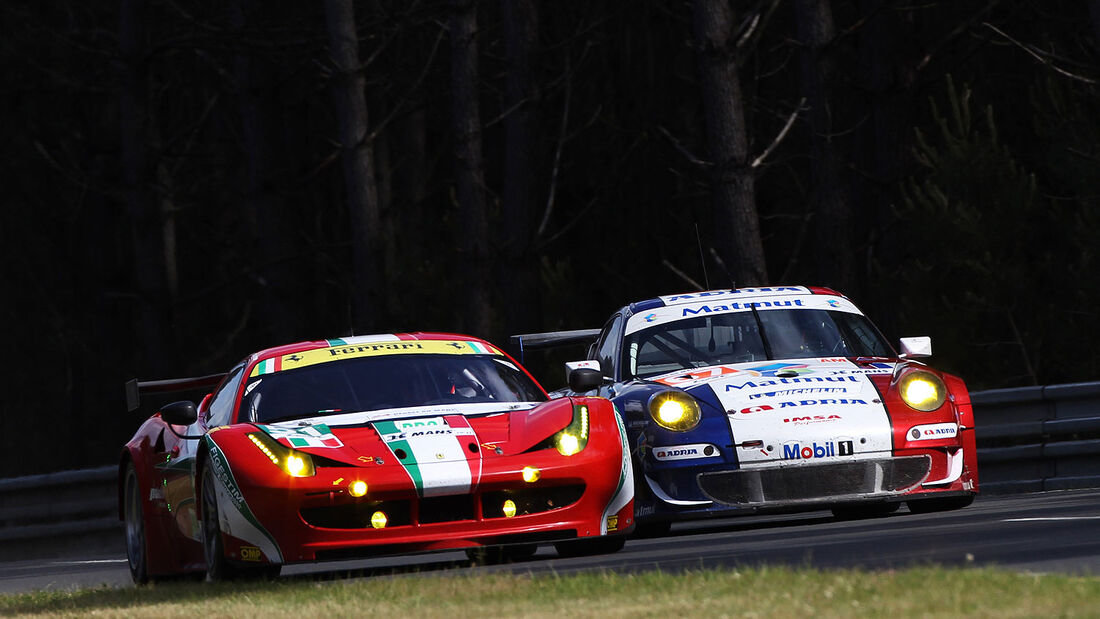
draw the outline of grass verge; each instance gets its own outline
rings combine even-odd
[[[168,583],[139,588],[111,588],[41,592],[0,596],[0,615],[19,617],[229,617],[235,619],[255,617],[436,617],[455,619],[470,617],[687,617],[877,617],[1100,617],[1100,578],[1050,574],[1036,575],[993,569],[914,568],[896,571],[820,570],[764,567],[740,570],[705,570],[676,573],[647,572],[638,574],[592,573],[571,575],[447,574],[325,582],[286,579],[239,584]]]

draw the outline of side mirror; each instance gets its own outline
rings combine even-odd
[[[900,338],[901,358],[907,359],[922,358],[926,358],[932,356],[932,349],[931,338],[926,336],[914,337]]]
[[[195,404],[190,401],[177,401],[164,406],[160,408],[161,418],[167,423],[173,425],[192,425],[197,419],[197,410]]]
[[[603,382],[603,376],[600,370],[589,368],[579,368],[571,370],[568,377],[569,388],[575,393],[584,393],[598,388]]]

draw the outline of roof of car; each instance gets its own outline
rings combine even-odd
[[[775,286],[771,287],[751,287],[731,289],[723,289],[666,295],[630,304],[627,308],[631,314],[660,307],[735,298],[748,300],[780,295],[822,294],[842,297],[845,296],[831,289],[822,287],[792,286]]]

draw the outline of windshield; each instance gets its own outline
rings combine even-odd
[[[893,356],[893,351],[866,317],[855,313],[814,309],[770,310],[710,314],[662,324],[629,334],[624,338],[623,355],[624,378],[653,376],[681,369],[767,360],[816,357]]]
[[[443,404],[528,402],[545,400],[546,396],[523,370],[504,358],[487,355],[419,355],[391,355],[346,359],[251,377],[247,383],[239,414],[242,420],[265,423],[315,416],[319,413],[342,413]]]

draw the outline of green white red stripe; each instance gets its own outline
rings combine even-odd
[[[274,357],[272,358],[266,359],[258,363],[253,371],[253,375],[262,375],[277,372],[281,370],[281,357]]]
[[[379,421],[372,424],[395,457],[402,465],[412,480],[420,497],[469,494],[480,475],[480,456],[467,449],[465,444],[478,441],[473,430],[463,417],[431,417],[425,418]]]

